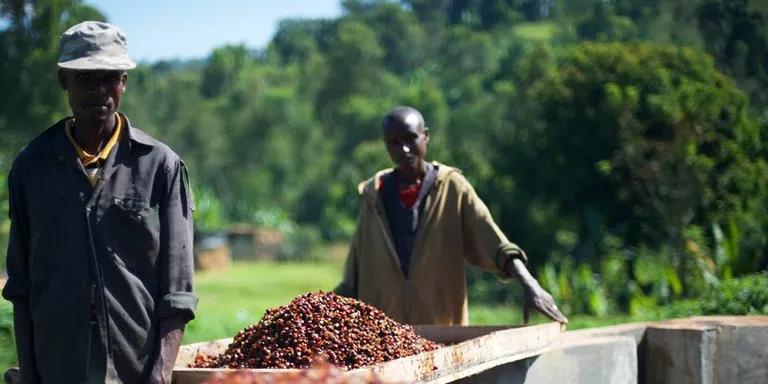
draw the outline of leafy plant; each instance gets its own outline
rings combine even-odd
[[[216,195],[209,190],[204,188],[198,188],[194,193],[196,209],[194,216],[194,222],[197,230],[208,231],[222,230],[225,224],[222,205]]]
[[[566,259],[556,267],[549,263],[544,266],[543,271],[539,276],[539,280],[543,287],[549,291],[566,313],[584,313],[599,316],[603,316],[607,314],[610,308],[615,306],[608,295],[605,283],[601,276],[593,271],[591,266],[585,263],[577,264]]]
[[[760,273],[749,275],[724,282],[721,286],[710,290],[703,300],[702,309],[705,314],[742,315],[768,315],[768,270]]]

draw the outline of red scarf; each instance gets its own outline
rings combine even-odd
[[[399,197],[402,203],[408,208],[413,207],[419,196],[421,186],[421,182],[417,181],[400,189],[399,193]]]

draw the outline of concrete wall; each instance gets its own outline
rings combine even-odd
[[[646,383],[672,382],[685,384],[690,383],[726,383],[763,384],[768,383],[768,317],[697,317],[695,318],[673,320],[650,325],[646,332],[647,349],[645,353],[647,357],[644,369],[647,375]]]
[[[644,370],[646,377],[645,383],[692,383],[713,384],[714,364],[714,346],[717,336],[717,329],[697,326],[689,328],[664,328],[649,327],[646,333],[647,344],[645,354],[647,358],[644,365]]]
[[[726,325],[722,327],[716,340],[716,349],[714,355],[714,383],[721,383],[731,382],[736,383],[768,383],[768,325],[764,323],[760,325],[756,324]]]
[[[646,323],[636,323],[566,332],[561,342],[554,345],[546,352],[538,356],[495,368],[459,382],[463,384],[472,383],[523,383],[527,384],[550,383],[581,383],[585,384],[630,383],[653,384],[664,383],[687,384],[718,384],[723,383],[768,384],[768,316],[737,317],[726,316],[722,317],[698,317]]]
[[[591,337],[580,337],[566,334],[561,341],[552,346],[548,351],[537,356],[494,368],[477,375],[455,382],[463,384],[497,384],[568,383],[599,383],[636,384],[638,371],[635,339],[623,336]]]

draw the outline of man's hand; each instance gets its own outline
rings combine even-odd
[[[535,309],[551,319],[562,324],[567,324],[568,322],[567,318],[562,314],[551,295],[547,292],[534,280],[532,284],[523,283],[524,297],[523,317],[526,324],[529,322],[530,310]]]
[[[543,289],[527,269],[523,261],[516,258],[506,263],[506,268],[509,275],[520,281],[524,291],[524,303],[523,312],[524,322],[528,324],[531,309],[535,309],[551,319],[562,324],[568,324],[567,318],[562,314],[551,295]]]

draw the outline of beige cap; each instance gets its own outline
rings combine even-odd
[[[85,21],[70,28],[61,35],[60,40],[58,67],[62,68],[80,70],[127,70],[135,68],[136,64],[128,57],[125,34],[117,27],[107,23],[95,21]]]

